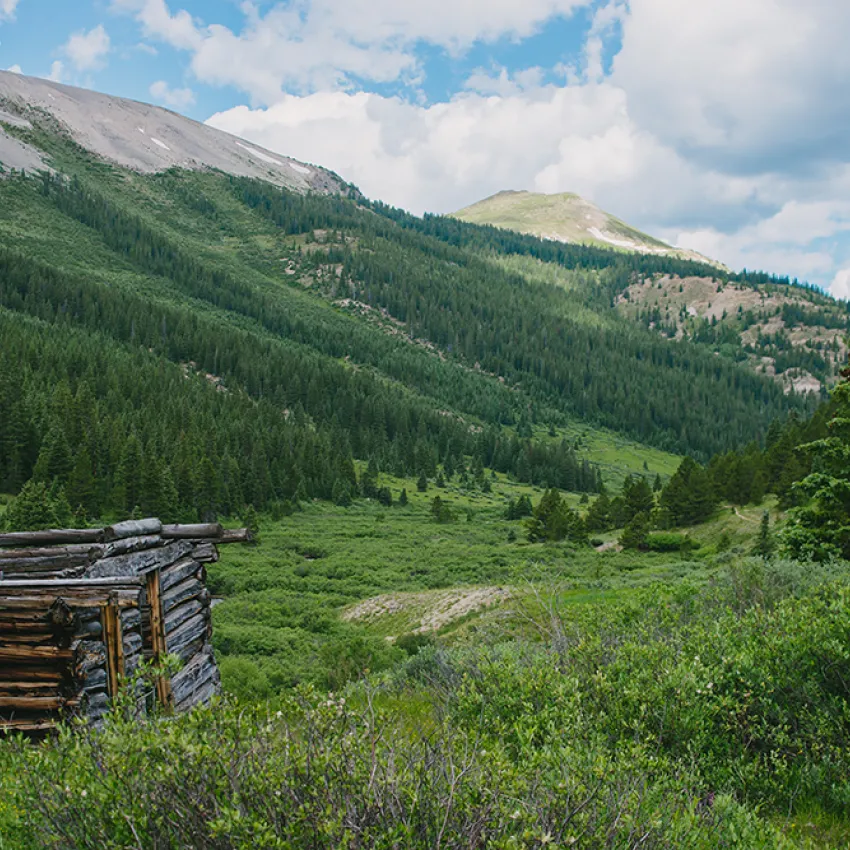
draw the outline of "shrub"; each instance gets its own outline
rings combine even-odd
[[[699,548],[699,544],[688,535],[669,532],[649,533],[646,538],[645,546],[649,551],[662,552],[688,552]]]

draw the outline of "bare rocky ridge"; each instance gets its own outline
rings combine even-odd
[[[44,125],[44,118],[52,118],[81,146],[106,160],[143,173],[157,173],[176,167],[193,170],[216,169],[233,175],[257,178],[300,192],[313,191],[336,193],[343,189],[343,181],[330,171],[271,152],[224,132],[159,107],[8,72],[0,72],[0,163],[4,168],[35,169],[47,167],[42,154],[7,131],[9,127],[26,129],[31,123]]]

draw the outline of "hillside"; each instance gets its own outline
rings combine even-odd
[[[773,377],[786,391],[817,392],[834,385],[847,358],[847,335],[850,330],[850,305],[835,300],[814,289],[769,283],[755,284],[725,282],[714,278],[664,276],[632,284],[617,297],[617,311],[670,338],[687,339],[747,363],[753,371]]]
[[[245,176],[242,159],[158,171],[140,159],[148,144],[138,131],[122,155],[133,169],[104,158],[102,129],[87,136],[80,128],[88,96],[5,74],[7,137],[39,154],[54,174],[9,177],[0,182],[2,320],[21,337],[4,334],[3,374],[26,376],[4,385],[0,406],[20,419],[1,438],[15,447],[3,461],[1,488],[14,493],[31,475],[59,475],[75,505],[127,511],[177,503],[189,515],[231,511],[244,499],[261,509],[271,501],[306,495],[328,498],[357,489],[352,460],[372,460],[382,469],[433,474],[441,460],[472,456],[479,464],[532,482],[594,490],[601,470],[589,464],[573,434],[604,428],[664,450],[706,456],[760,437],[772,419],[806,406],[765,379],[687,343],[667,341],[610,311],[610,296],[634,275],[702,273],[705,267],[669,258],[562,245],[434,217],[419,219],[360,197],[308,195]],[[92,125],[126,130],[147,107],[94,95]],[[176,122],[183,138],[208,137],[240,157],[237,141],[159,110],[155,120]],[[129,454],[149,457],[158,484],[120,480]],[[571,282],[553,288],[518,258],[529,254]],[[139,373],[133,393],[103,362]],[[156,382],[185,382],[188,375],[200,379],[162,398]],[[82,440],[88,451],[74,471],[66,450]],[[86,424],[75,409],[94,402],[98,414]],[[529,439],[534,422],[547,425],[552,436]],[[33,86],[39,93],[36,107],[23,100]],[[52,354],[28,360],[41,344]],[[259,429],[252,417],[269,417],[270,425]]]
[[[452,214],[459,220],[477,224],[485,224],[533,235],[549,240],[636,252],[642,254],[673,257],[721,266],[692,251],[674,248],[626,224],[578,195],[570,193],[544,194],[525,191],[503,191]]]

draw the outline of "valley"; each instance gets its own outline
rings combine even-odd
[[[848,457],[847,304],[783,278],[728,268],[656,241],[576,197],[502,193],[456,216],[416,216],[368,197],[330,171],[267,151],[162,109],[0,72],[0,528],[89,527],[144,517],[250,527],[256,540],[209,565],[214,647],[222,676],[222,699],[178,717],[139,716],[128,696],[94,732],[73,719],[41,745],[8,735],[0,743],[0,850],[48,847],[543,847],[833,848],[850,841],[848,767]],[[145,689],[161,657],[128,688]]]

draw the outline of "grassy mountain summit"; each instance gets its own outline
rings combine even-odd
[[[575,193],[548,194],[508,190],[503,191],[454,213],[454,217],[470,223],[485,224],[538,236],[545,239],[664,256],[717,264],[694,252],[675,248],[628,225]]]

